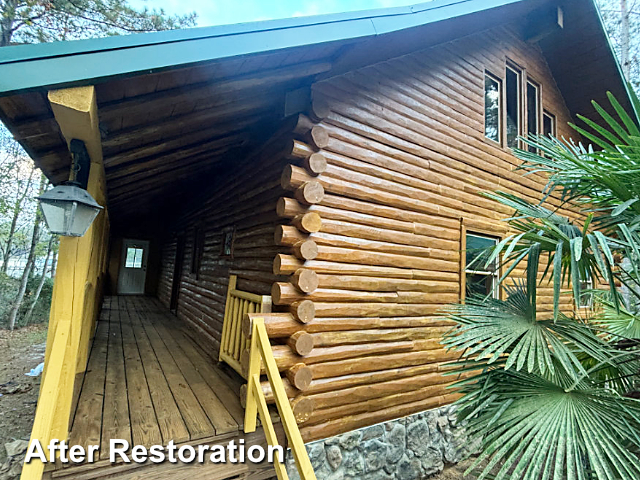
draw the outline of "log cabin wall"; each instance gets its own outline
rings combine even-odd
[[[274,243],[274,235],[281,221],[276,212],[276,204],[284,192],[280,184],[281,171],[290,163],[300,164],[313,150],[311,128],[314,124],[302,114],[284,119],[278,130],[260,147],[246,158],[226,168],[224,172],[211,178],[209,192],[196,201],[197,207],[184,212],[171,227],[171,233],[165,235],[162,250],[162,267],[157,289],[159,299],[170,308],[179,239],[183,238],[182,263],[176,312],[178,317],[186,322],[198,333],[197,338],[215,357],[218,353],[222,328],[228,283],[230,275],[237,275],[237,289],[269,296],[273,282],[284,281],[285,277],[273,274],[273,258],[282,253],[291,253],[291,248],[279,246]],[[222,251],[225,237],[232,238],[232,253]]]
[[[297,328],[284,318],[266,322],[271,337],[290,337],[289,344],[293,349],[294,330],[310,332],[315,348],[306,356],[295,355],[286,345],[273,348],[282,371],[302,362],[311,368],[314,380],[304,392],[289,389],[294,401],[311,398],[315,409],[300,427],[306,442],[451,403],[457,396],[446,388],[450,378],[442,376],[443,364],[456,356],[443,350],[438,340],[449,326],[437,313],[447,304],[460,300],[463,281],[461,257],[465,232],[504,236],[507,230],[502,220],[512,212],[483,197],[481,192],[505,190],[537,201],[546,180],[538,175],[523,176],[516,168],[521,163],[507,148],[484,137],[484,71],[504,79],[507,60],[519,66],[541,89],[542,108],[556,117],[557,136],[571,137],[569,114],[541,52],[535,45],[524,42],[515,27],[497,28],[319,82],[313,85],[312,115],[328,136],[319,153],[326,159],[326,169],[316,178],[303,168],[292,165],[283,173],[283,184],[293,190],[313,180],[319,181],[325,193],[321,201],[308,207],[291,196],[279,200],[278,213],[289,220],[306,212],[320,215],[318,231],[303,235],[283,225],[279,239],[312,240],[317,246],[317,257],[306,261],[293,255],[278,255],[273,271],[292,278],[273,285],[273,302],[281,308],[303,300],[312,300],[316,318]],[[301,266],[317,274],[317,288],[304,295],[297,286]],[[539,289],[539,312],[552,311],[552,288]],[[570,297],[564,307],[572,308]]]

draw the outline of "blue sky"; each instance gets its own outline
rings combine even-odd
[[[254,21],[341,12],[415,4],[422,0],[129,0],[130,4],[135,7],[162,8],[169,14],[183,14],[195,10],[199,15],[198,26],[204,26],[239,23]]]

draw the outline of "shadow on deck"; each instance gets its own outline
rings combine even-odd
[[[124,439],[131,445],[166,445],[171,439],[177,444],[205,445],[226,444],[230,441],[244,439],[245,445],[267,445],[261,430],[251,434],[243,434],[243,411],[239,399],[240,379],[232,372],[227,373],[189,337],[181,323],[153,297],[106,297],[96,331],[86,371],[82,379],[75,382],[80,386],[76,396],[69,445],[99,445],[99,462],[81,465],[60,465],[48,474],[50,478],[89,479],[95,478],[142,479],[186,479],[271,478],[275,473],[269,464],[212,463],[170,464],[109,462],[109,439]]]

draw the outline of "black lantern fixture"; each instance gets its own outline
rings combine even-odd
[[[64,236],[79,237],[84,235],[102,208],[86,190],[88,182],[90,166],[90,158],[83,141],[74,138],[69,145],[73,161],[68,181],[51,189],[38,198],[44,218],[51,233]]]

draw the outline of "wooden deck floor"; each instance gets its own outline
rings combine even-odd
[[[219,440],[242,437],[244,411],[240,404],[238,395],[240,380],[216,364],[187,334],[180,322],[154,298],[129,296],[106,297],[97,328],[88,363],[77,397],[70,435],[70,445],[100,445],[100,464],[108,463],[110,438],[125,439],[132,445],[167,444],[171,439],[177,444],[215,443]],[[57,469],[53,477],[69,474],[83,465]]]

